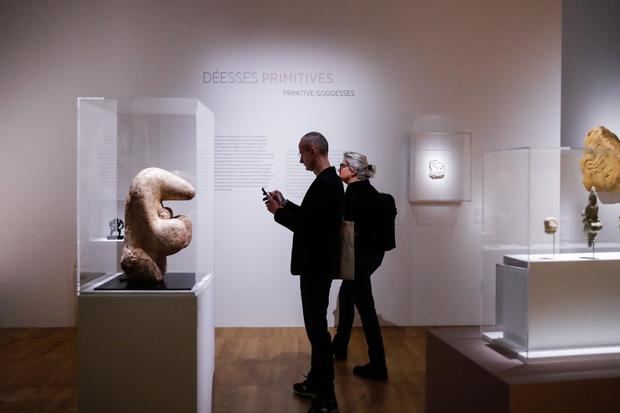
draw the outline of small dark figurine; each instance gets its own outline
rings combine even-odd
[[[124,236],[120,234],[122,230],[125,226],[123,221],[119,218],[115,218],[109,221],[110,235],[106,237],[108,238],[106,239],[113,240],[120,240],[124,239]],[[117,235],[114,235],[114,232],[117,232]]]
[[[593,247],[595,239],[597,235],[602,229],[602,225],[598,218],[597,194],[595,187],[592,187],[589,194],[588,198],[589,202],[582,214],[584,227],[584,231],[587,235],[588,245],[589,247]]]

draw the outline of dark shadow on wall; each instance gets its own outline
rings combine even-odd
[[[423,225],[455,225],[457,221],[460,210],[461,202],[438,202],[436,203],[428,202],[426,203],[415,203],[411,205],[416,224]]]

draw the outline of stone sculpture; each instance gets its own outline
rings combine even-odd
[[[166,270],[166,257],[175,253],[188,246],[192,236],[192,224],[190,219],[184,215],[175,216],[171,208],[163,206],[162,200],[189,200],[195,196],[195,190],[193,186],[183,179],[165,170],[152,167],[140,171],[132,181],[125,203],[125,240],[121,258],[121,267],[131,282],[152,283],[163,281]]]
[[[546,217],[544,221],[544,227],[545,233],[550,234],[555,234],[557,231],[559,224],[557,218],[553,217]]]
[[[584,227],[584,231],[587,235],[588,244],[589,248],[594,246],[594,241],[597,235],[602,229],[602,225],[598,218],[598,214],[597,195],[595,187],[591,187],[590,193],[588,198],[589,202],[582,214]]]
[[[429,177],[432,179],[441,179],[445,177],[445,164],[442,162],[438,160],[431,160],[429,163]]]
[[[584,140],[584,153],[580,163],[584,188],[589,191],[591,187],[595,187],[600,191],[613,192],[619,189],[620,181],[620,141],[616,135],[604,127],[600,126],[590,130]]]

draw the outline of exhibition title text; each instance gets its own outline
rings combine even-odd
[[[334,81],[333,73],[329,72],[268,72],[215,71],[211,72],[203,72],[203,83],[212,84],[277,84],[281,85],[292,84],[332,84]]]

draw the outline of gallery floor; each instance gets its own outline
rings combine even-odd
[[[280,411],[285,412],[307,412],[309,402],[294,395],[291,390],[291,383],[304,379],[300,374],[307,369],[309,361],[309,346],[303,328],[217,328],[216,333],[216,361],[214,385],[214,412],[221,413]],[[0,413],[61,413],[77,411],[77,329],[0,329]],[[424,409],[425,379],[425,329],[416,327],[385,327],[383,331],[391,378],[388,383],[363,381],[351,374],[354,365],[364,363],[366,359],[364,337],[360,328],[354,329],[348,361],[336,363],[336,389],[341,412],[401,412],[422,413]],[[122,336],[118,344],[122,347]]]

